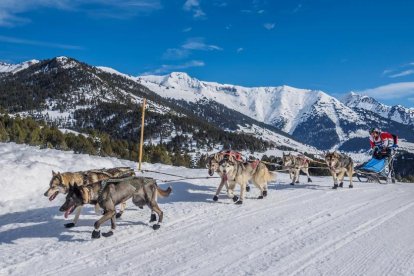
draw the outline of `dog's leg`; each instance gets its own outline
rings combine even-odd
[[[331,171],[332,177],[333,175],[334,183],[334,187],[333,185],[332,189],[337,189],[338,187],[337,179],[337,175],[335,171]]]
[[[349,188],[353,188],[353,168],[349,169],[351,170],[347,170],[347,174],[349,178],[350,181]]]
[[[299,183],[300,172],[300,168],[297,168],[295,171],[295,183]]]
[[[116,212],[114,211],[112,216],[111,219],[111,230],[109,232],[103,233],[102,232],[102,236],[107,237],[109,237],[113,235],[116,228]]]
[[[290,169],[289,172],[289,176],[292,181],[293,182],[289,184],[291,185],[295,185],[295,171],[292,169]]]
[[[67,223],[63,225],[67,228],[71,228],[73,227],[77,224],[82,208],[82,206],[80,206],[76,208],[75,216],[72,223]]]
[[[258,199],[262,199],[267,195],[267,191],[265,190],[267,190],[266,185],[267,187],[267,182],[262,183],[258,183],[258,179],[255,179],[254,182],[255,186],[259,188],[260,192],[260,194],[258,198]]]
[[[236,204],[240,205],[241,204],[242,204],[245,197],[246,187],[246,183],[241,183],[240,186],[241,186],[240,191],[240,198],[237,202],[236,200]]]
[[[158,223],[153,225],[153,229],[156,230],[158,230],[160,228],[163,218],[163,213],[161,209],[159,207],[157,203],[158,202],[152,202],[151,205],[151,210],[156,213],[157,213],[158,217]]]
[[[218,201],[218,197],[224,185],[226,184],[227,188],[228,191],[228,187],[227,182],[224,177],[221,177],[221,181],[216,191],[216,193],[214,197],[213,198],[214,201]]]
[[[99,220],[95,222],[94,226],[94,230],[92,233],[92,238],[100,238],[100,226],[105,222],[115,216],[116,212],[115,211],[115,207],[111,200],[108,202],[104,203],[104,214]]]
[[[229,183],[228,187],[227,194],[229,198],[232,198],[233,202],[237,202],[239,198],[235,195],[234,194],[234,190],[236,183],[232,181],[232,182]]]
[[[116,218],[120,218],[125,210],[126,208],[126,202],[122,202],[120,205],[120,211],[116,214]]]
[[[156,216],[155,212],[151,209],[151,214],[149,223],[150,222],[151,223],[155,221],[156,221]]]
[[[339,182],[339,187],[343,188],[343,180],[345,176],[345,171],[341,171],[338,176],[339,181],[340,183]]]
[[[309,174],[309,169],[310,168],[306,167],[305,168],[301,170],[307,175],[308,183],[311,182],[312,182],[312,181]]]

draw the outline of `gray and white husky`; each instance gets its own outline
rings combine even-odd
[[[311,160],[312,159],[310,159],[304,155],[300,155],[296,156],[291,154],[292,153],[287,154],[283,153],[283,165],[284,167],[289,169],[289,174],[292,181],[290,185],[294,185],[295,183],[299,183],[299,177],[300,171],[304,172],[307,176],[308,182],[312,182],[312,181],[309,175],[309,164]]]
[[[154,179],[142,177],[128,177],[130,178],[102,180],[91,184],[79,186],[75,183],[75,185],[70,187],[64,204],[60,207],[60,211],[65,213],[65,218],[77,208],[86,204],[99,205],[104,211],[103,215],[94,225],[94,230],[92,233],[92,238],[100,238],[100,225],[111,219],[111,231],[101,234],[106,237],[113,235],[116,227],[116,215],[115,206],[124,202],[131,198],[134,204],[140,208],[146,205],[152,210],[150,222],[156,221],[156,217],[155,212],[158,216],[158,223],[153,225],[153,229],[156,230],[160,228],[160,224],[163,219],[163,213],[159,207],[157,201],[157,195],[167,197],[172,191],[170,187],[166,190],[159,188]]]
[[[334,180],[334,184],[333,189],[337,189],[339,187],[343,187],[343,180],[346,172],[348,176],[350,181],[349,188],[353,188],[352,179],[354,172],[354,164],[352,158],[346,155],[341,154],[337,152],[331,152],[333,153],[328,152],[325,157],[325,161],[329,169]],[[339,179],[339,185],[337,184]]]

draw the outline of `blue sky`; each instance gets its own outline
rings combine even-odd
[[[31,59],[43,59],[61,55],[70,56],[93,65],[107,66],[132,75],[139,75],[144,73],[165,74],[174,71],[184,71],[199,79],[250,86],[273,86],[285,84],[296,87],[322,90],[337,96],[348,91],[364,91],[386,103],[414,107],[414,1],[372,1],[354,0],[344,1],[310,0],[276,1],[264,0],[118,0],[0,0],[0,60],[15,63]]]

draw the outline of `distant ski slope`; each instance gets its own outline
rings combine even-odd
[[[70,229],[63,228],[64,218],[57,208],[65,201],[61,195],[51,204],[43,194],[48,185],[52,170],[63,171],[118,166],[136,166],[132,162],[110,158],[103,158],[13,144],[0,144],[0,167],[2,196],[0,202],[0,275],[114,275],[414,275],[414,184],[399,184],[387,185],[354,183],[355,189],[344,188],[336,191],[331,189],[332,181],[330,177],[313,177],[314,182],[302,184],[292,187],[286,174],[279,174],[276,182],[271,184],[268,198],[264,200],[255,200],[259,190],[253,188],[243,206],[236,206],[223,194],[217,203],[211,200],[217,185],[218,179],[173,182],[173,194],[168,198],[158,200],[165,215],[162,228],[155,233],[148,225],[149,209],[140,210],[130,203],[113,237],[91,240],[92,225],[97,218],[91,207],[85,208],[78,227]],[[145,163],[143,168],[187,176],[207,176],[206,170],[197,170]],[[156,178],[165,179],[169,177],[153,174]],[[102,230],[107,231],[110,225],[106,224]]]

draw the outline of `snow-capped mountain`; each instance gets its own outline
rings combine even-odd
[[[39,61],[34,59],[33,60],[27,61],[17,64],[10,64],[2,62],[0,62],[0,73],[13,73],[13,74],[25,69],[32,65],[39,63]]]
[[[404,124],[410,125],[414,125],[414,108],[407,108],[400,105],[391,106],[385,105],[379,102],[371,97],[351,92],[342,99],[343,103],[347,106],[351,108],[362,109],[370,111],[375,113],[385,118]]]
[[[164,76],[141,76],[136,81],[163,97],[199,104],[220,104],[263,123],[276,127],[290,134],[298,140],[323,149],[337,148],[355,138],[364,138],[368,136],[367,130],[374,124],[386,128],[401,129],[400,125],[396,125],[390,120],[385,120],[373,113],[366,114],[347,106],[337,99],[321,91],[294,88],[289,86],[267,87],[242,87],[242,86],[201,81],[191,77],[184,73],[175,72]],[[401,128],[405,130],[406,126]]]
[[[214,146],[218,138],[225,147],[233,147],[240,143],[262,149],[268,148],[270,144],[292,148],[301,148],[301,151],[314,152],[315,149],[304,144],[325,150],[330,149],[358,150],[366,147],[367,130],[374,125],[390,131],[409,141],[414,141],[413,125],[406,125],[368,110],[346,105],[342,102],[322,91],[295,88],[287,86],[269,87],[244,87],[236,85],[202,81],[183,73],[176,72],[163,76],[144,76],[136,77],[127,75],[108,67],[95,67],[67,57],[58,57],[50,60],[23,63],[26,67],[17,65],[0,74],[0,105],[11,113],[19,113],[47,120],[66,128],[77,130],[92,128],[104,131],[121,139],[135,139],[138,127],[139,107],[143,97],[148,99],[149,106],[148,123],[150,127],[147,138],[153,141],[170,141],[175,136],[183,133],[188,134],[187,141],[180,141],[184,145],[200,144],[190,140],[201,139],[200,128],[205,135],[212,136],[208,143]],[[250,144],[246,136],[255,137],[258,141]],[[227,137],[231,132],[232,138]]]
[[[140,108],[143,98],[147,98],[148,110],[146,117],[146,139],[152,143],[171,143],[171,150],[202,148],[208,149],[222,146],[244,150],[260,151],[281,146],[285,148],[316,153],[316,149],[298,142],[289,135],[269,125],[265,124],[224,106],[207,104],[197,106],[173,99],[161,97],[138,82],[136,78],[126,75],[107,67],[94,67],[67,57],[58,57],[32,64],[12,74],[8,72],[0,73],[0,105],[10,113],[23,115],[45,120],[62,128],[66,128],[81,132],[93,129],[107,133],[116,139],[137,140],[139,127]]]
[[[202,99],[207,99],[215,101],[257,120],[277,127],[292,135],[300,124],[306,121],[308,117],[316,114],[328,116],[331,120],[335,122],[348,119],[354,122],[360,121],[357,114],[334,98],[321,91],[294,88],[289,86],[267,87],[255,87],[251,88],[239,86],[200,81],[191,77],[184,73],[172,73],[165,76],[143,76],[138,79],[138,82],[164,97],[196,102]],[[343,131],[337,128],[338,134],[342,136]]]

